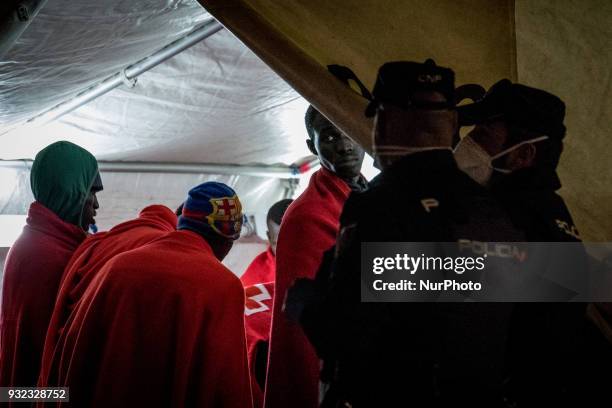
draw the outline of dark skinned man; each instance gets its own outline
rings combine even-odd
[[[85,291],[65,332],[65,337],[57,366],[57,382],[49,385],[70,387],[70,403],[75,406],[102,407],[163,406],[250,408],[252,401],[246,355],[244,324],[244,291],[238,278],[221,263],[240,234],[243,216],[239,199],[231,188],[221,183],[206,182],[190,190],[179,219],[177,229],[142,247],[117,255],[105,264]]]
[[[263,395],[267,370],[267,365],[274,290],[274,283],[276,272],[276,250],[281,223],[287,209],[293,201],[292,199],[283,199],[271,206],[266,218],[269,246],[267,250],[256,257],[251,263],[240,279],[245,289],[245,323],[247,346],[247,351],[253,396],[254,406],[256,408],[263,406]]]
[[[3,286],[0,333],[0,386],[35,386],[39,372],[42,349],[63,271],[77,247],[86,237],[90,224],[94,224],[98,204],[96,193],[102,189],[97,162],[93,155],[84,149],[69,142],[61,141],[48,146],[36,155],[31,171],[31,185],[35,201],[30,206],[26,225],[22,233],[10,250],[6,261]]]
[[[266,219],[269,246],[267,250],[256,257],[247,268],[244,273],[240,278],[245,288],[258,283],[273,282],[275,278],[275,256],[279,233],[282,219],[288,207],[294,201],[291,199],[285,199],[277,202],[269,209]]]
[[[312,106],[306,111],[305,122],[309,137],[307,144],[312,153],[318,156],[322,168],[313,174],[306,190],[288,209],[283,219],[278,239],[277,254],[277,267],[268,370],[265,394],[265,408],[315,408],[318,404],[318,383],[320,364],[315,352],[298,325],[287,319],[282,310],[286,291],[297,278],[314,278],[325,251],[332,247],[338,232],[340,212],[351,190],[364,190],[367,184],[360,171],[364,155],[363,149],[340,131]]]

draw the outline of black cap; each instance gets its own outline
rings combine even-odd
[[[373,98],[367,107],[365,113],[366,117],[372,117],[376,112],[376,108],[382,103],[389,103],[405,109],[411,107],[416,107],[426,109],[438,109],[454,107],[455,102],[454,72],[450,69],[438,66],[429,58],[425,63],[402,61],[385,63],[379,69],[375,85],[372,94]],[[438,92],[446,98],[446,103],[419,103],[413,100],[412,96],[415,91],[433,91]]]
[[[558,139],[563,139],[566,129],[563,123],[565,115],[565,105],[561,99],[545,91],[519,84],[515,84],[507,79],[503,79],[492,86],[482,100],[474,103],[458,107],[460,125],[467,126],[482,123],[495,119],[499,119],[519,128]]]

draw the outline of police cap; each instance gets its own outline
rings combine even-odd
[[[545,91],[527,86],[513,83],[507,79],[503,79],[492,86],[486,94],[483,99],[474,103],[457,107],[461,126],[475,125],[495,120],[502,120],[512,126],[560,140],[564,137],[566,129],[563,123],[565,115],[565,105],[561,99]]]
[[[367,107],[365,113],[368,118],[375,115],[377,107],[382,103],[389,103],[404,109],[411,107],[425,109],[441,109],[455,106],[454,72],[450,69],[438,66],[429,58],[425,63],[421,63],[405,61],[389,62],[382,65],[379,69],[375,85],[372,94],[373,98]],[[414,100],[413,96],[416,91],[431,91],[438,92],[445,97],[447,102],[425,103]]]

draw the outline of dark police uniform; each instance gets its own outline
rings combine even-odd
[[[325,267],[317,278],[326,295],[323,300],[305,309],[301,321],[306,332],[326,364],[322,379],[332,382],[324,405],[363,407],[402,406],[446,406],[469,402],[470,406],[503,407],[502,387],[507,334],[513,305],[508,303],[360,303],[360,255],[362,242],[454,242],[461,240],[488,242],[523,241],[523,235],[513,227],[507,216],[483,188],[458,169],[451,151],[437,150],[404,156],[383,172],[365,193],[352,193],[345,205],[331,275],[327,280]]]
[[[597,356],[589,355],[593,345],[602,341],[585,318],[586,303],[522,303],[515,306],[510,332],[508,361],[510,373],[506,391],[506,398],[518,407],[565,406],[602,406],[599,394],[592,402],[589,381],[596,375],[593,364],[599,358],[606,358],[606,353]],[[568,209],[563,200],[556,192],[561,186],[556,173],[543,174],[533,169],[529,169],[498,177],[492,187],[492,193],[508,212],[515,226],[525,232],[528,242],[555,242],[580,243],[581,239]],[[574,245],[564,250],[562,255],[557,252],[547,265],[553,271],[571,264],[578,278],[584,272],[585,284],[587,277],[587,257],[581,245]],[[611,346],[607,353],[610,360]]]
[[[525,232],[527,241],[534,242],[581,242],[581,238],[563,198],[555,192],[562,187],[556,174],[543,175],[536,171],[529,169],[524,169],[509,175],[503,175],[496,179],[491,188],[491,192],[501,204],[505,207],[516,226]]]
[[[503,79],[493,85],[482,100],[458,108],[461,125],[476,125],[492,121],[503,121],[518,144],[522,140],[528,141],[545,134],[549,139],[535,144],[538,153],[532,167],[505,174],[494,172],[491,182],[491,192],[509,214],[514,225],[526,234],[526,241],[550,243],[574,243],[552,252],[544,246],[532,247],[532,256],[536,250],[543,260],[538,272],[581,294],[586,292],[588,277],[586,254],[570,214],[563,200],[556,192],[562,186],[555,171],[562,148],[562,140],[567,132],[564,125],[565,105],[561,99],[545,91]],[[509,342],[509,379],[506,392],[509,403],[517,407],[572,406],[586,402],[581,381],[586,377],[583,350],[585,343],[585,303],[519,303],[514,310]]]

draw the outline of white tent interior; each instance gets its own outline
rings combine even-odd
[[[86,148],[100,160],[105,189],[99,196],[98,227],[102,230],[133,217],[146,205],[156,203],[177,207],[190,187],[207,180],[223,181],[236,189],[251,223],[225,262],[239,275],[255,255],[265,247],[265,215],[270,205],[303,189],[310,173],[291,164],[314,164],[304,141],[307,137],[302,119],[308,103],[230,33],[222,28],[195,0],[100,1],[49,0],[0,63],[0,160],[0,247],[8,247],[19,232],[32,197],[29,185],[29,167],[37,151],[56,140],[69,140]],[[143,65],[186,44],[190,47],[138,76],[135,85],[132,78],[139,61]],[[120,86],[84,104],[87,95],[94,93],[124,72],[128,78],[120,78]],[[374,172],[371,162],[363,168],[370,177]]]
[[[42,7],[7,52],[0,43],[0,242],[0,248],[11,244],[32,199],[29,186],[29,165],[38,150],[56,140],[70,140],[88,149],[101,161],[105,191],[100,195],[99,228],[104,229],[136,215],[143,206],[155,202],[177,207],[189,187],[208,179],[225,181],[236,189],[254,226],[227,259],[238,274],[255,252],[264,246],[266,208],[280,198],[299,193],[310,173],[300,174],[300,164],[310,162],[302,116],[308,103],[238,39],[218,24],[196,0],[29,0]],[[433,4],[415,1],[354,1],[361,6],[350,8],[351,0],[324,1],[198,0],[245,42],[250,39],[248,23],[256,17],[279,29],[297,49],[311,52],[323,67],[336,54],[345,58],[370,87],[379,62],[433,51],[455,63],[463,82],[484,77],[487,87],[502,74],[551,91],[566,100],[568,135],[559,171],[564,187],[561,191],[584,238],[595,241],[609,241],[612,218],[608,203],[610,198],[609,136],[612,124],[610,104],[612,51],[612,4],[607,0],[570,1],[482,0],[443,1]],[[270,49],[252,47],[267,42],[254,33],[250,46],[272,66],[283,68],[283,56]],[[363,24],[362,14],[385,18],[371,26]],[[400,34],[402,26],[414,36],[408,48]],[[306,79],[298,85],[306,91],[319,85]],[[366,177],[376,174],[370,163],[363,166]],[[397,43],[388,47],[370,46],[380,40]],[[337,117],[339,126],[350,122],[347,115]],[[327,104],[328,110],[340,105],[333,97]],[[361,143],[368,139],[365,130],[356,137]],[[430,35],[429,24],[436,28],[436,36]],[[354,127],[367,130],[363,120]],[[404,24],[418,17],[420,24]],[[493,18],[500,25],[482,23]],[[450,26],[439,26],[438,16]]]

